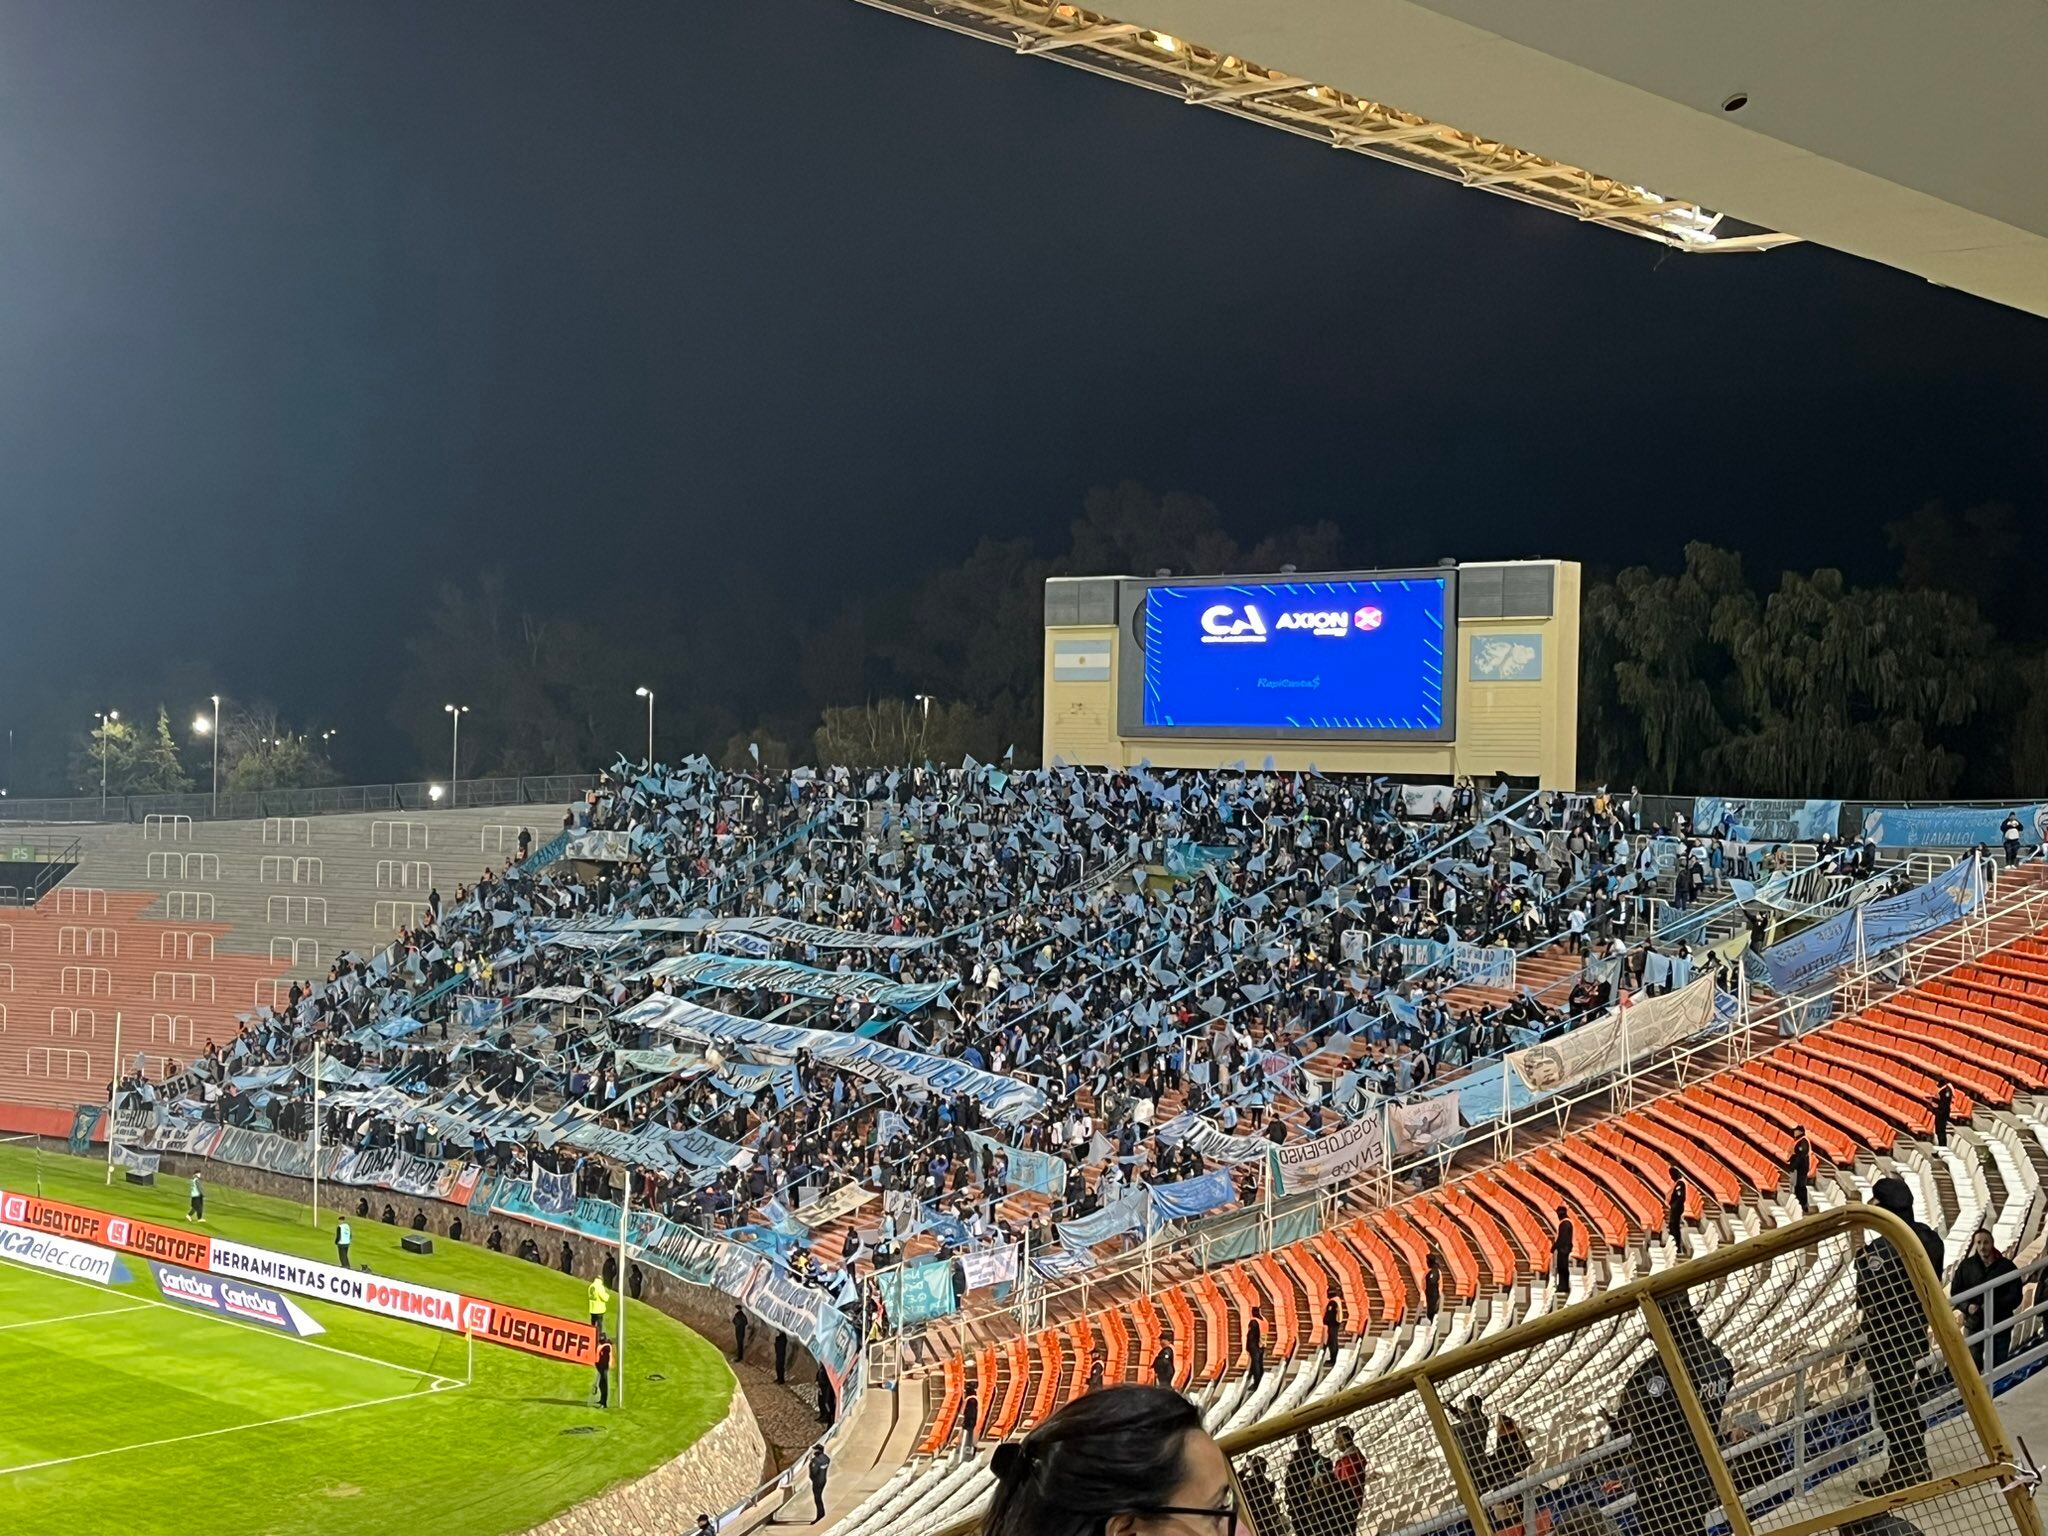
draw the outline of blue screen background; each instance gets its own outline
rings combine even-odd
[[[1407,731],[1432,732],[1443,729],[1446,583],[1438,578],[1151,588],[1146,596],[1143,724],[1150,727]],[[1311,613],[1342,617],[1342,632],[1320,633],[1298,626]],[[1360,609],[1378,610],[1377,626],[1357,622]]]

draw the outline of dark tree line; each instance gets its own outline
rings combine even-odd
[[[799,635],[679,609],[542,616],[517,599],[502,575],[444,591],[415,641],[399,713],[428,765],[446,760],[445,699],[477,704],[464,733],[464,773],[576,771],[645,740],[640,685],[655,688],[661,753],[702,751],[734,766],[823,759],[866,763],[1002,757],[1034,763],[1039,739],[1043,582],[1048,576],[1111,573],[1203,575],[1343,568],[1358,557],[1331,522],[1289,528],[1247,546],[1232,536],[1207,499],[1125,483],[1089,493],[1062,550],[1049,554],[1024,540],[983,537],[962,560],[887,591],[856,596]],[[1887,527],[1898,575],[1887,584],[1857,587],[1835,569],[1785,573],[1766,587],[1732,551],[1690,543],[1677,571],[1588,569],[1583,601],[1581,760],[1584,778],[1661,790],[1896,798],[2048,792],[2048,628],[2029,592],[2021,529],[2010,507],[1980,507],[1955,516],[1937,504]]]
[[[390,720],[410,743],[409,761],[356,762],[371,777],[444,777],[450,765],[449,701],[471,706],[460,731],[463,776],[586,772],[621,750],[637,756],[647,739],[644,688],[652,688],[659,750],[665,758],[700,751],[735,766],[998,758],[1015,748],[1015,762],[1034,763],[1041,733],[1042,590],[1045,577],[1167,571],[1186,576],[1429,562],[1438,550],[1385,547],[1382,536],[1435,542],[1439,531],[1416,521],[1289,527],[1254,542],[1240,541],[1210,501],[1126,483],[1089,492],[1058,549],[985,535],[956,563],[911,574],[896,584],[794,606],[771,562],[719,572],[715,587],[652,569],[625,594],[589,599],[543,572],[487,572],[443,589],[420,613],[398,670]],[[1862,797],[2048,795],[2048,608],[2035,595],[2023,519],[2002,504],[1953,511],[1935,503],[1886,526],[1892,576],[1857,586],[1836,569],[1760,578],[1724,549],[1688,544],[1676,569],[1602,570],[1595,549],[1553,548],[1584,562],[1581,777],[1655,790]],[[211,777],[211,741],[191,728],[189,705],[225,681],[231,696],[222,719],[222,787],[252,788],[335,781],[326,721],[287,725],[275,709],[232,696],[232,682],[195,661],[153,660],[156,671],[130,692],[77,692],[28,717],[18,761],[8,761],[15,794],[96,792],[102,737],[90,727],[103,702],[125,709],[104,743],[113,792],[205,785]]]
[[[1025,541],[983,537],[961,562],[925,574],[897,589],[855,597],[799,635],[776,625],[737,625],[729,617],[749,608],[745,593],[729,599],[716,614],[680,606],[672,613],[642,602],[610,613],[544,615],[521,601],[504,574],[488,574],[469,587],[445,587],[414,641],[398,716],[428,764],[448,760],[447,700],[476,705],[463,730],[464,773],[583,772],[616,750],[644,751],[645,714],[636,686],[655,689],[659,754],[706,753],[732,766],[745,766],[758,746],[763,763],[817,760],[894,763],[913,759],[998,758],[1014,746],[1018,763],[1036,762],[1039,741],[1043,583],[1051,575],[1170,570],[1182,574],[1330,568],[1344,559],[1344,538],[1332,523],[1292,528],[1245,547],[1227,532],[1213,503],[1181,492],[1158,495],[1129,482],[1089,493],[1064,549],[1049,556]],[[786,611],[763,590],[763,610]]]
[[[1901,569],[1892,585],[1856,588],[1839,571],[1787,572],[1767,591],[1751,583],[1739,555],[1702,543],[1689,544],[1675,575],[1635,567],[1586,586],[1582,657],[1581,764],[1589,779],[1667,790],[1890,798],[2029,795],[2048,791],[2048,655],[2039,611],[2027,595],[2019,526],[2009,507],[1976,508],[1957,519],[1934,506],[1886,528]]]

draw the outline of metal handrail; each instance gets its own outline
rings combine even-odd
[[[1946,1363],[1992,1475],[2009,1476],[2019,1465],[1984,1381],[1974,1366],[1947,1294],[1911,1230],[1898,1217],[1870,1205],[1844,1204],[1631,1281],[1616,1285],[1487,1338],[1482,1337],[1220,1438],[1221,1450],[1232,1460],[1397,1398],[1416,1403],[1433,1418],[1441,1418],[1439,1383],[1458,1382],[1510,1356],[1522,1355],[1552,1340],[1628,1314],[1643,1314],[1660,1355],[1670,1355],[1669,1338],[1661,1340],[1659,1301],[1798,1250],[1858,1232],[1889,1242],[1901,1257],[1905,1273],[1932,1330],[1936,1355]],[[1456,1457],[1452,1466],[1462,1505],[1479,1533],[1491,1532],[1472,1470]],[[1891,1497],[1909,1504],[1950,1491],[1945,1482],[1920,1484]],[[981,1522],[977,1516],[946,1527],[939,1536],[972,1536]],[[1788,1527],[1800,1536],[1834,1526],[1830,1515]],[[2039,1519],[2020,1516],[2017,1502],[2012,1506],[2024,1532],[2039,1532]],[[1667,1376],[1678,1381],[1685,1374],[1667,1364]],[[1445,1444],[1442,1453],[1455,1458],[1455,1447]]]

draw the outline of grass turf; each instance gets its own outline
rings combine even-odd
[[[4,1264],[0,1274],[0,1530],[250,1533],[366,1533],[422,1529],[440,1536],[492,1536],[521,1530],[675,1455],[723,1416],[734,1383],[719,1350],[661,1313],[630,1303],[623,1408],[588,1408],[593,1372],[478,1343],[473,1383],[460,1386],[469,1358],[461,1336],[295,1296],[329,1330],[310,1343],[159,1301],[145,1261],[126,1255],[130,1283],[107,1288]],[[357,1266],[569,1317],[583,1316],[585,1279],[442,1240],[428,1257],[403,1253],[400,1229],[352,1217]],[[333,1216],[315,1231],[307,1207],[215,1186],[207,1192],[208,1233],[333,1262]],[[44,1153],[42,1191],[48,1197],[186,1227],[185,1179],[162,1175],[155,1190],[105,1183],[104,1164]],[[34,1154],[0,1145],[0,1189],[34,1192]]]

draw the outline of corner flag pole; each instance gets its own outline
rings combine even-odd
[[[116,1009],[114,1025],[113,1069],[108,1101],[106,1185],[111,1186],[114,1174],[115,1158],[115,1119],[117,1111],[121,1057],[121,1013]]]
[[[632,1171],[630,1164],[624,1167],[624,1192],[622,1200],[618,1244],[619,1259],[618,1270],[618,1299],[619,1313],[615,1367],[618,1373],[618,1398],[620,1406],[624,1406],[626,1374],[624,1370],[626,1307],[628,1284],[627,1234],[630,1208]]]

